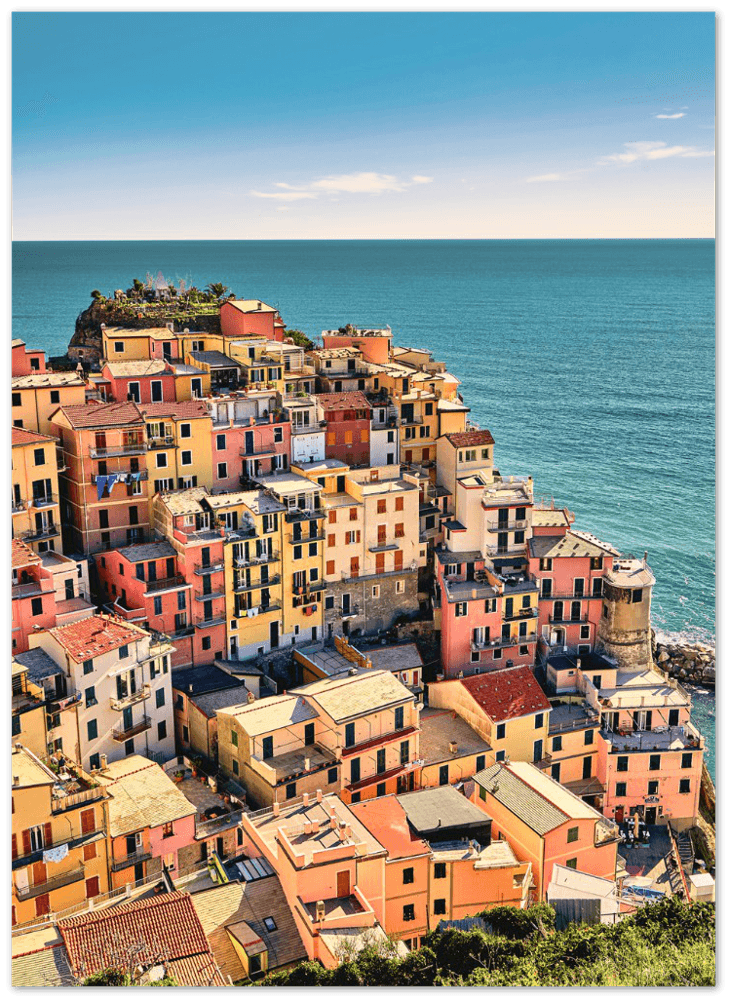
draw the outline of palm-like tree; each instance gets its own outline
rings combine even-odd
[[[218,300],[223,298],[230,289],[222,283],[216,282],[214,283],[210,283],[205,290],[208,292]]]

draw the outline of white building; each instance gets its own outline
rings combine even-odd
[[[291,464],[306,464],[317,461],[323,461],[325,457],[325,435],[326,429],[321,406],[314,396],[301,395],[293,398],[286,398],[284,412],[291,422]]]
[[[80,621],[31,635],[29,640],[31,648],[41,648],[53,661],[64,669],[68,696],[75,697],[80,755],[78,762],[87,770],[100,767],[103,754],[109,762],[132,754],[157,755],[164,762],[175,754],[170,658],[173,647],[165,641],[160,641],[142,628],[106,615],[96,615]]]

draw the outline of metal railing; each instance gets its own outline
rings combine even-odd
[[[16,893],[18,900],[23,901],[44,894],[51,892],[57,889],[79,881],[83,880],[85,876],[85,870],[84,865],[80,863],[68,872],[59,874],[46,879],[41,882],[36,883],[21,888],[16,885]]]
[[[39,540],[45,538],[58,536],[61,533],[59,527],[53,523],[48,524],[25,531],[20,536],[22,540]]]
[[[77,807],[84,804],[100,800],[105,797],[105,791],[103,787],[97,785],[78,792],[67,794],[52,800],[51,809],[52,813],[61,813]]]
[[[92,459],[103,459],[112,457],[141,454],[147,452],[147,442],[140,441],[135,443],[126,443],[121,445],[113,446],[93,447],[89,449],[89,454]]]
[[[36,495],[32,495],[27,505],[32,508],[40,508],[50,506],[57,505],[59,501],[58,496],[51,492]]]
[[[489,532],[502,532],[518,530],[525,530],[528,526],[528,520],[514,520],[516,521],[502,522],[498,522],[486,525]]]
[[[208,592],[204,592],[194,595],[194,599],[199,602],[209,601],[219,599],[225,597],[225,589]]]
[[[111,732],[112,738],[117,742],[123,742],[150,729],[152,725],[152,721],[148,716],[144,715],[142,719],[127,729],[123,726],[115,727]]]
[[[144,849],[143,849],[112,859],[110,866],[112,872],[116,872],[122,869],[138,863],[151,859],[153,855],[150,850]]]
[[[121,711],[125,708],[145,699],[151,697],[151,690],[150,686],[145,684],[137,691],[118,698],[110,697],[110,706],[113,711]]]
[[[184,586],[189,586],[186,580],[181,575],[177,575],[155,580],[149,580],[145,582],[145,589],[149,592],[156,592],[169,589],[175,589]]]
[[[194,572],[195,575],[202,576],[224,571],[225,565],[223,561],[217,562],[206,566],[202,565],[195,567]]]

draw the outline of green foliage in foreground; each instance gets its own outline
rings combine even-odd
[[[89,987],[109,986],[114,987],[121,987],[140,986],[139,981],[132,978],[129,973],[119,968],[110,967],[93,974],[84,979],[79,985]],[[170,975],[163,978],[144,985],[151,987],[178,987],[178,982]]]
[[[284,339],[291,339],[295,345],[303,348],[308,351],[314,349],[316,345],[306,334],[299,330],[286,329],[284,335]]]
[[[521,912],[505,906],[481,914],[494,933],[450,931],[428,933],[423,946],[401,959],[394,955],[391,943],[369,946],[331,971],[314,962],[304,962],[289,971],[268,974],[258,985],[270,986],[561,986],[646,987],[713,986],[715,982],[715,905],[701,902],[689,908],[674,898],[647,906],[617,925],[569,925],[564,931],[554,931],[554,910],[542,903]]]

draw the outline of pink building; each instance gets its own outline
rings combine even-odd
[[[594,651],[601,617],[604,575],[612,568],[614,558],[619,555],[617,550],[586,532],[571,530],[574,517],[567,509],[554,509],[553,505],[533,510],[533,537],[528,541],[529,572],[539,587],[539,633],[550,649],[559,652],[568,651],[576,655]]]
[[[185,666],[212,663],[214,659],[225,655],[225,594],[223,580],[223,538],[206,546],[191,546],[181,554],[166,540],[131,546],[97,556],[96,561],[99,580],[109,603],[107,607],[110,612],[135,623],[170,636],[174,646],[171,661],[173,668]],[[208,612],[214,624],[204,628],[196,627]]]
[[[282,321],[278,310],[259,300],[240,300],[230,299],[222,304],[220,311],[220,323],[223,336],[232,338],[243,337],[249,335],[265,336],[268,340],[283,342],[284,338],[285,325]]]
[[[117,362],[104,362],[102,369],[102,380],[97,383],[110,401],[123,402],[129,400],[137,403],[172,402],[176,401],[175,373],[171,364],[165,360],[153,359],[149,360]]]
[[[41,556],[37,555],[22,541],[14,538],[12,545],[12,654],[28,651],[28,635],[38,630],[52,628],[56,623],[56,608],[53,575],[43,566]]]
[[[289,420],[277,419],[272,412],[259,418],[251,416],[240,421],[219,421],[214,417],[212,428],[212,450],[214,488],[235,491],[243,486],[251,489],[258,478],[288,469],[291,456],[291,424]]]
[[[13,377],[42,373],[47,370],[44,351],[37,349],[28,349],[23,341],[19,339],[13,339],[12,344],[11,364]]]

